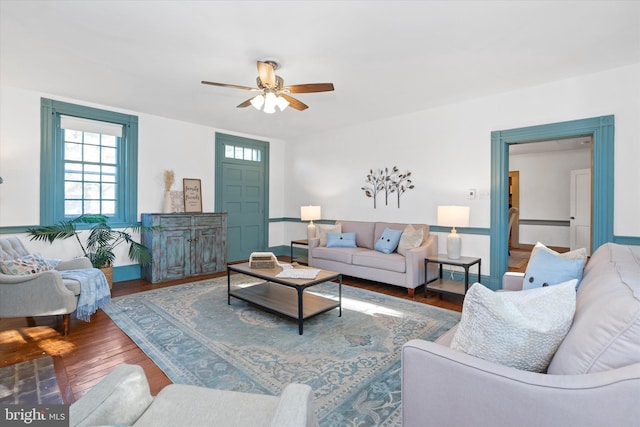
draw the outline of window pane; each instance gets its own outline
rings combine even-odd
[[[89,133],[85,132],[84,135],[84,142],[86,146],[86,144],[99,145],[100,143],[100,134],[93,133]]]
[[[82,132],[80,131],[65,129],[64,132],[64,137],[65,141],[72,142],[76,142],[81,143],[82,141]]]
[[[249,148],[244,148],[244,157],[243,155],[244,160],[251,160],[252,158],[252,152],[253,150]]]
[[[115,136],[111,135],[102,135],[102,144],[103,146],[112,147],[116,147],[117,140]]]
[[[101,195],[103,199],[115,199],[116,195],[116,185],[114,184],[103,184],[102,187],[102,195]]]
[[[117,171],[116,167],[110,166],[103,166],[102,169],[102,182],[116,182],[116,175]]]
[[[117,150],[114,148],[107,147],[103,147],[101,150],[102,154],[102,158],[101,159],[102,163],[112,164],[116,164],[116,158]]]
[[[235,147],[235,153],[234,158],[237,159],[242,159],[243,157],[243,148],[241,147]]]
[[[88,183],[86,181],[83,187],[84,195],[85,200],[90,199],[99,199],[100,197],[100,185],[97,183]]]
[[[64,206],[65,204],[65,216],[78,216],[82,214],[82,201],[78,200],[66,200]]]
[[[65,142],[65,151],[64,158],[67,160],[78,160],[78,161],[82,160],[82,145],[74,143],[67,142],[66,144]]]
[[[85,198],[83,205],[84,209],[84,213],[93,214],[100,214],[100,201],[96,200],[86,200]]]
[[[115,215],[115,210],[116,202],[112,200],[102,201],[102,214],[109,216],[110,215]]]
[[[78,199],[82,198],[82,187],[81,183],[77,182],[67,182],[69,181],[65,182],[65,199]]]
[[[84,147],[84,153],[83,160],[87,162],[99,162],[100,160],[100,149],[98,146],[86,145]]]
[[[234,156],[235,149],[233,145],[225,145],[225,157],[228,158],[233,158]]]

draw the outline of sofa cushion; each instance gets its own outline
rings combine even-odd
[[[352,233],[327,233],[327,240],[326,247],[330,248],[333,247],[345,247],[356,248],[356,235],[353,231]]]
[[[404,229],[398,245],[397,252],[404,256],[407,250],[420,246],[423,240],[424,234],[424,230],[421,228],[417,229],[413,227],[413,225],[409,224]]]
[[[356,253],[354,253],[352,259],[352,264],[367,267],[403,273],[406,271],[406,261],[405,257],[396,253],[386,254],[373,250],[367,250]]]
[[[576,294],[575,290],[576,278],[565,283],[554,286],[513,292],[495,292],[478,283],[472,285],[465,297],[461,319],[451,344],[451,348],[473,355],[479,358],[523,370],[538,372],[544,372],[558,347],[571,327],[575,308]]]
[[[344,221],[336,221],[336,224],[340,224],[342,227],[342,232],[356,232],[356,243],[358,247],[370,249],[374,249],[375,237],[374,239],[375,222],[351,221]]]
[[[584,259],[565,259],[544,250],[540,250],[536,256],[531,258],[526,269],[523,285],[523,290],[531,289],[538,287],[554,285],[565,282],[572,279],[576,279],[578,286],[582,278],[582,273],[585,261]]]
[[[317,247],[313,249],[313,258],[344,263],[347,264],[352,264],[352,259],[353,255],[361,252],[365,252],[369,249],[361,248],[337,248]]]
[[[374,250],[387,254],[389,254],[395,251],[399,243],[402,234],[402,230],[398,230],[389,228],[386,228],[376,242],[374,246]]]
[[[321,224],[316,226],[316,237],[320,239],[319,246],[326,246],[327,242],[327,233],[342,233],[342,228],[340,224],[331,225]]]
[[[640,246],[628,246],[609,243],[602,246],[593,254],[586,267],[584,277],[577,293],[576,312],[572,328],[558,349],[549,367],[548,373],[561,375],[584,374],[606,371],[640,362]]]

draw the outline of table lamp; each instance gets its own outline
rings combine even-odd
[[[310,221],[307,227],[307,240],[309,240],[316,237],[316,228],[312,220],[319,220],[321,217],[321,207],[309,205],[310,206],[301,206],[301,221]]]
[[[451,226],[452,228],[451,232],[447,237],[447,257],[450,259],[460,259],[461,255],[461,237],[457,233],[455,227],[468,227],[469,225],[470,208],[466,206],[437,206],[437,222],[439,226]]]

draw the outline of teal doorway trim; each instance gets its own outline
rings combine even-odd
[[[508,267],[508,232],[507,228],[508,196],[509,145],[585,136],[590,136],[593,142],[592,153],[592,219],[591,246],[592,252],[606,242],[614,242],[613,227],[614,161],[614,115],[605,116],[492,132],[491,136],[491,222],[490,247],[491,261],[490,266],[492,282],[500,289],[502,276]]]

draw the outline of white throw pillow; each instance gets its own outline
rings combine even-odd
[[[326,246],[327,242],[327,233],[342,233],[342,229],[341,224],[333,225],[319,224],[321,225],[316,225],[316,237],[320,239],[320,246]]]
[[[535,372],[545,372],[556,350],[571,327],[576,306],[576,279],[558,285],[513,292],[495,292],[478,283],[474,284],[468,291],[465,297],[461,319],[451,344],[451,348],[473,355],[482,359],[523,370]]]
[[[421,228],[417,230],[410,224],[405,227],[405,228],[402,234],[397,250],[398,253],[404,256],[407,250],[418,247],[422,243],[423,237],[423,229]]]

